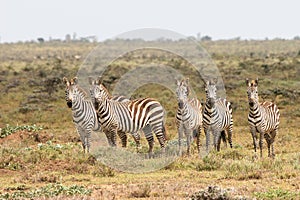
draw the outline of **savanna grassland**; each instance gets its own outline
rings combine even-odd
[[[64,43],[60,42],[0,44],[0,126],[1,130],[0,143],[0,199],[21,199],[25,198],[38,199],[133,199],[138,198],[161,199],[186,199],[196,193],[194,197],[204,195],[200,190],[205,190],[210,186],[219,186],[214,191],[219,194],[207,194],[212,191],[206,191],[207,195],[219,195],[231,199],[241,196],[260,199],[300,199],[300,151],[299,147],[300,137],[299,131],[300,125],[300,40],[287,40],[249,41],[229,40],[231,41],[205,41],[200,43],[208,52],[218,68],[225,84],[227,98],[233,105],[234,130],[233,135],[233,149],[221,147],[221,152],[212,152],[207,156],[200,159],[197,155],[195,143],[190,157],[184,156],[164,168],[154,172],[136,174],[121,172],[101,164],[93,155],[84,155],[81,144],[72,121],[71,110],[66,106],[64,87],[62,80],[64,76],[71,78],[75,76],[89,52],[95,48],[98,44],[85,42]],[[266,143],[264,142],[263,159],[255,159],[253,149],[252,138],[250,134],[247,119],[248,107],[245,80],[247,78],[259,78],[259,93],[261,101],[266,100],[275,102],[279,107],[281,116],[280,129],[275,142],[276,157],[272,159],[267,157]],[[195,95],[204,103],[205,97],[203,82],[191,64],[178,57],[162,52],[148,50],[131,52],[122,56],[109,65],[103,75],[103,82],[111,92],[122,76],[128,71],[144,63],[158,63],[170,66],[182,73],[185,77],[189,77]],[[166,127],[169,140],[176,140],[177,136],[174,120],[177,105],[175,95],[170,90],[155,84],[147,84],[135,91],[133,97],[152,97],[158,99],[167,111]],[[115,40],[102,43],[104,52],[108,55],[113,51],[110,47],[123,48],[127,45],[144,42],[139,40],[133,41]],[[178,48],[184,48],[184,40],[171,43]],[[142,152],[148,148],[145,140],[142,140]],[[204,141],[204,134],[202,129],[201,140]],[[133,138],[129,137],[129,149]],[[200,58],[190,58],[197,62]],[[171,41],[159,41],[166,44]],[[154,145],[158,149],[158,141]]]

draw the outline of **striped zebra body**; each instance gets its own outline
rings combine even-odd
[[[258,79],[250,81],[246,78],[246,83],[248,87],[247,91],[249,104],[249,109],[248,120],[250,127],[250,131],[252,135],[255,154],[256,153],[257,143],[257,131],[259,134],[259,139],[260,155],[262,158],[262,154],[263,136],[266,139],[268,147],[268,157],[275,157],[274,150],[274,146],[273,144],[278,131],[279,125],[279,121],[280,115],[278,107],[273,102],[267,102],[259,103],[258,92]]]
[[[111,100],[119,102],[129,102],[130,100],[124,96],[112,96],[114,97],[109,97]]]
[[[111,96],[108,92],[102,94],[106,96],[105,97],[113,101],[120,102],[127,102],[131,101],[127,98],[123,96]],[[126,132],[121,131],[123,130],[118,130],[117,133],[120,138],[122,142],[122,147],[126,147],[127,145],[127,137]],[[108,142],[110,146],[115,146],[116,144],[114,140],[113,142],[113,138],[112,136],[108,131],[104,130],[103,130],[108,140]],[[90,89],[91,98],[94,105],[94,108],[97,110],[99,109],[99,105],[96,101],[93,94],[94,94],[92,89]],[[137,150],[138,150],[140,142],[140,136],[138,133],[134,133],[136,134],[133,134],[134,139],[137,145]],[[96,80],[95,82],[92,77],[89,77],[89,81],[90,85],[94,85],[96,84]],[[98,120],[100,119],[100,118],[97,111],[97,116]]]
[[[119,102],[113,101],[107,97],[108,92],[106,88],[99,82],[92,85],[91,93],[96,102],[98,107],[97,111],[102,128],[106,131],[110,133],[113,144],[115,146],[116,139],[115,135],[116,131],[129,132],[135,137],[140,129],[144,132],[149,145],[149,154],[151,157],[153,149],[154,141],[152,132],[154,132],[163,150],[165,146],[165,137],[164,116],[164,112],[163,108],[159,102],[150,98],[139,99],[133,100],[126,102]]]
[[[190,155],[190,145],[194,136],[196,139],[198,153],[200,153],[200,136],[202,124],[202,107],[201,103],[198,99],[194,98],[190,99],[188,98],[189,92],[189,86],[188,79],[180,81],[177,81],[177,88],[176,93],[178,101],[178,107],[176,117],[176,123],[178,132],[179,154],[180,156],[182,153],[181,147],[182,143],[182,139],[183,133],[185,134],[187,141],[187,154]]]
[[[90,146],[90,142],[91,132],[94,131],[100,131],[101,127],[98,121],[97,114],[95,109],[91,101],[88,100],[87,97],[86,93],[77,85],[77,79],[76,77],[70,80],[70,81],[65,77],[64,76],[63,80],[66,85],[66,89],[65,91],[67,104],[69,108],[72,108],[72,111],[73,121],[80,136],[84,151],[85,152],[89,152]]]
[[[226,145],[226,131],[228,136],[228,140],[231,148],[232,148],[232,129],[233,125],[232,112],[232,108],[230,103],[226,99],[218,98],[217,100],[216,93],[216,86],[214,82],[208,81],[205,88],[206,92],[206,101],[204,110],[203,115],[203,127],[205,132],[206,138],[206,151],[209,152],[210,138],[210,133],[212,133],[214,139],[213,144],[214,142],[214,148],[219,152],[220,148],[221,137]]]

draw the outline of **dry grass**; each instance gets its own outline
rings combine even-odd
[[[64,86],[60,83],[51,82],[56,78],[60,79],[64,76],[74,77],[84,57],[95,45],[87,43],[79,44],[0,44],[0,50],[4,50],[0,57],[0,91],[6,94],[0,96],[0,127],[36,124],[44,128],[34,133],[24,130],[18,131],[0,141],[0,193],[29,192],[36,188],[41,188],[50,184],[61,184],[65,186],[77,185],[92,190],[87,199],[128,199],[141,198],[164,199],[185,199],[200,190],[212,185],[217,185],[224,188],[234,188],[234,194],[265,199],[279,198],[299,198],[300,184],[299,122],[300,118],[299,95],[300,70],[299,41],[220,41],[203,43],[220,69],[225,83],[228,100],[233,103],[234,119],[233,149],[221,148],[221,152],[213,152],[201,159],[197,156],[195,144],[193,144],[191,157],[183,156],[162,169],[153,172],[138,174],[124,173],[103,165],[93,156],[83,155],[80,143],[72,122],[71,113],[64,100]],[[252,142],[246,118],[248,107],[244,79],[247,77],[251,78],[260,77],[260,99],[273,100],[279,106],[281,114],[280,130],[275,142],[275,159],[267,159],[267,150],[264,143],[264,159],[255,159]],[[132,54],[120,59],[113,63],[104,80],[110,89],[117,83],[114,79],[123,75],[127,69],[148,61],[160,61],[173,66],[191,79],[192,85],[198,97],[204,101],[203,83],[197,79],[193,70],[175,56],[171,62],[166,54],[163,58]],[[174,94],[160,86],[150,84],[139,89],[132,95],[136,97],[149,96],[159,99],[167,111],[167,127],[170,143],[176,144],[177,135],[174,124],[176,101]],[[117,158],[121,164],[127,161],[121,151]],[[142,153],[147,151],[147,143],[143,137],[142,144]],[[134,151],[133,138],[129,138],[129,150]],[[54,89],[51,95],[44,89],[53,84]],[[65,198],[71,199],[82,198],[76,195],[72,197],[52,197],[56,199]],[[157,160],[146,160],[148,165],[157,164]],[[204,145],[204,135],[202,131],[201,140]],[[118,46],[122,48],[123,43],[119,40]],[[105,46],[105,50],[109,53],[110,49]],[[157,141],[155,147],[159,150]]]

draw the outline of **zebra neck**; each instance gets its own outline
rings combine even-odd
[[[109,101],[110,100],[106,99],[99,102],[98,114],[100,115],[101,119],[102,118],[107,115],[107,112],[108,114],[110,110]]]
[[[208,112],[209,113],[213,113],[215,109],[215,104],[207,102],[206,101],[205,108]]]
[[[73,113],[74,111],[76,116],[77,111],[81,110],[82,109],[83,109],[81,105],[85,102],[85,100],[82,96],[81,94],[77,94],[75,100],[71,103],[73,104],[72,107]]]
[[[183,103],[183,105],[181,109],[179,106],[178,104],[178,108],[182,114],[187,108],[187,103],[185,103],[187,102]]]
[[[259,103],[257,102],[255,102],[251,105],[249,104],[250,113],[254,114],[258,112],[257,111],[259,110]]]

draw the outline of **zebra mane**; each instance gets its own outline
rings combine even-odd
[[[107,95],[110,100],[112,98],[112,96],[106,87],[102,84],[101,84],[98,86],[102,88],[100,89],[103,89]]]
[[[79,94],[82,94],[84,98],[84,100],[88,100],[88,97],[87,92],[78,85],[77,84],[72,86],[76,86],[78,91],[81,93]]]

